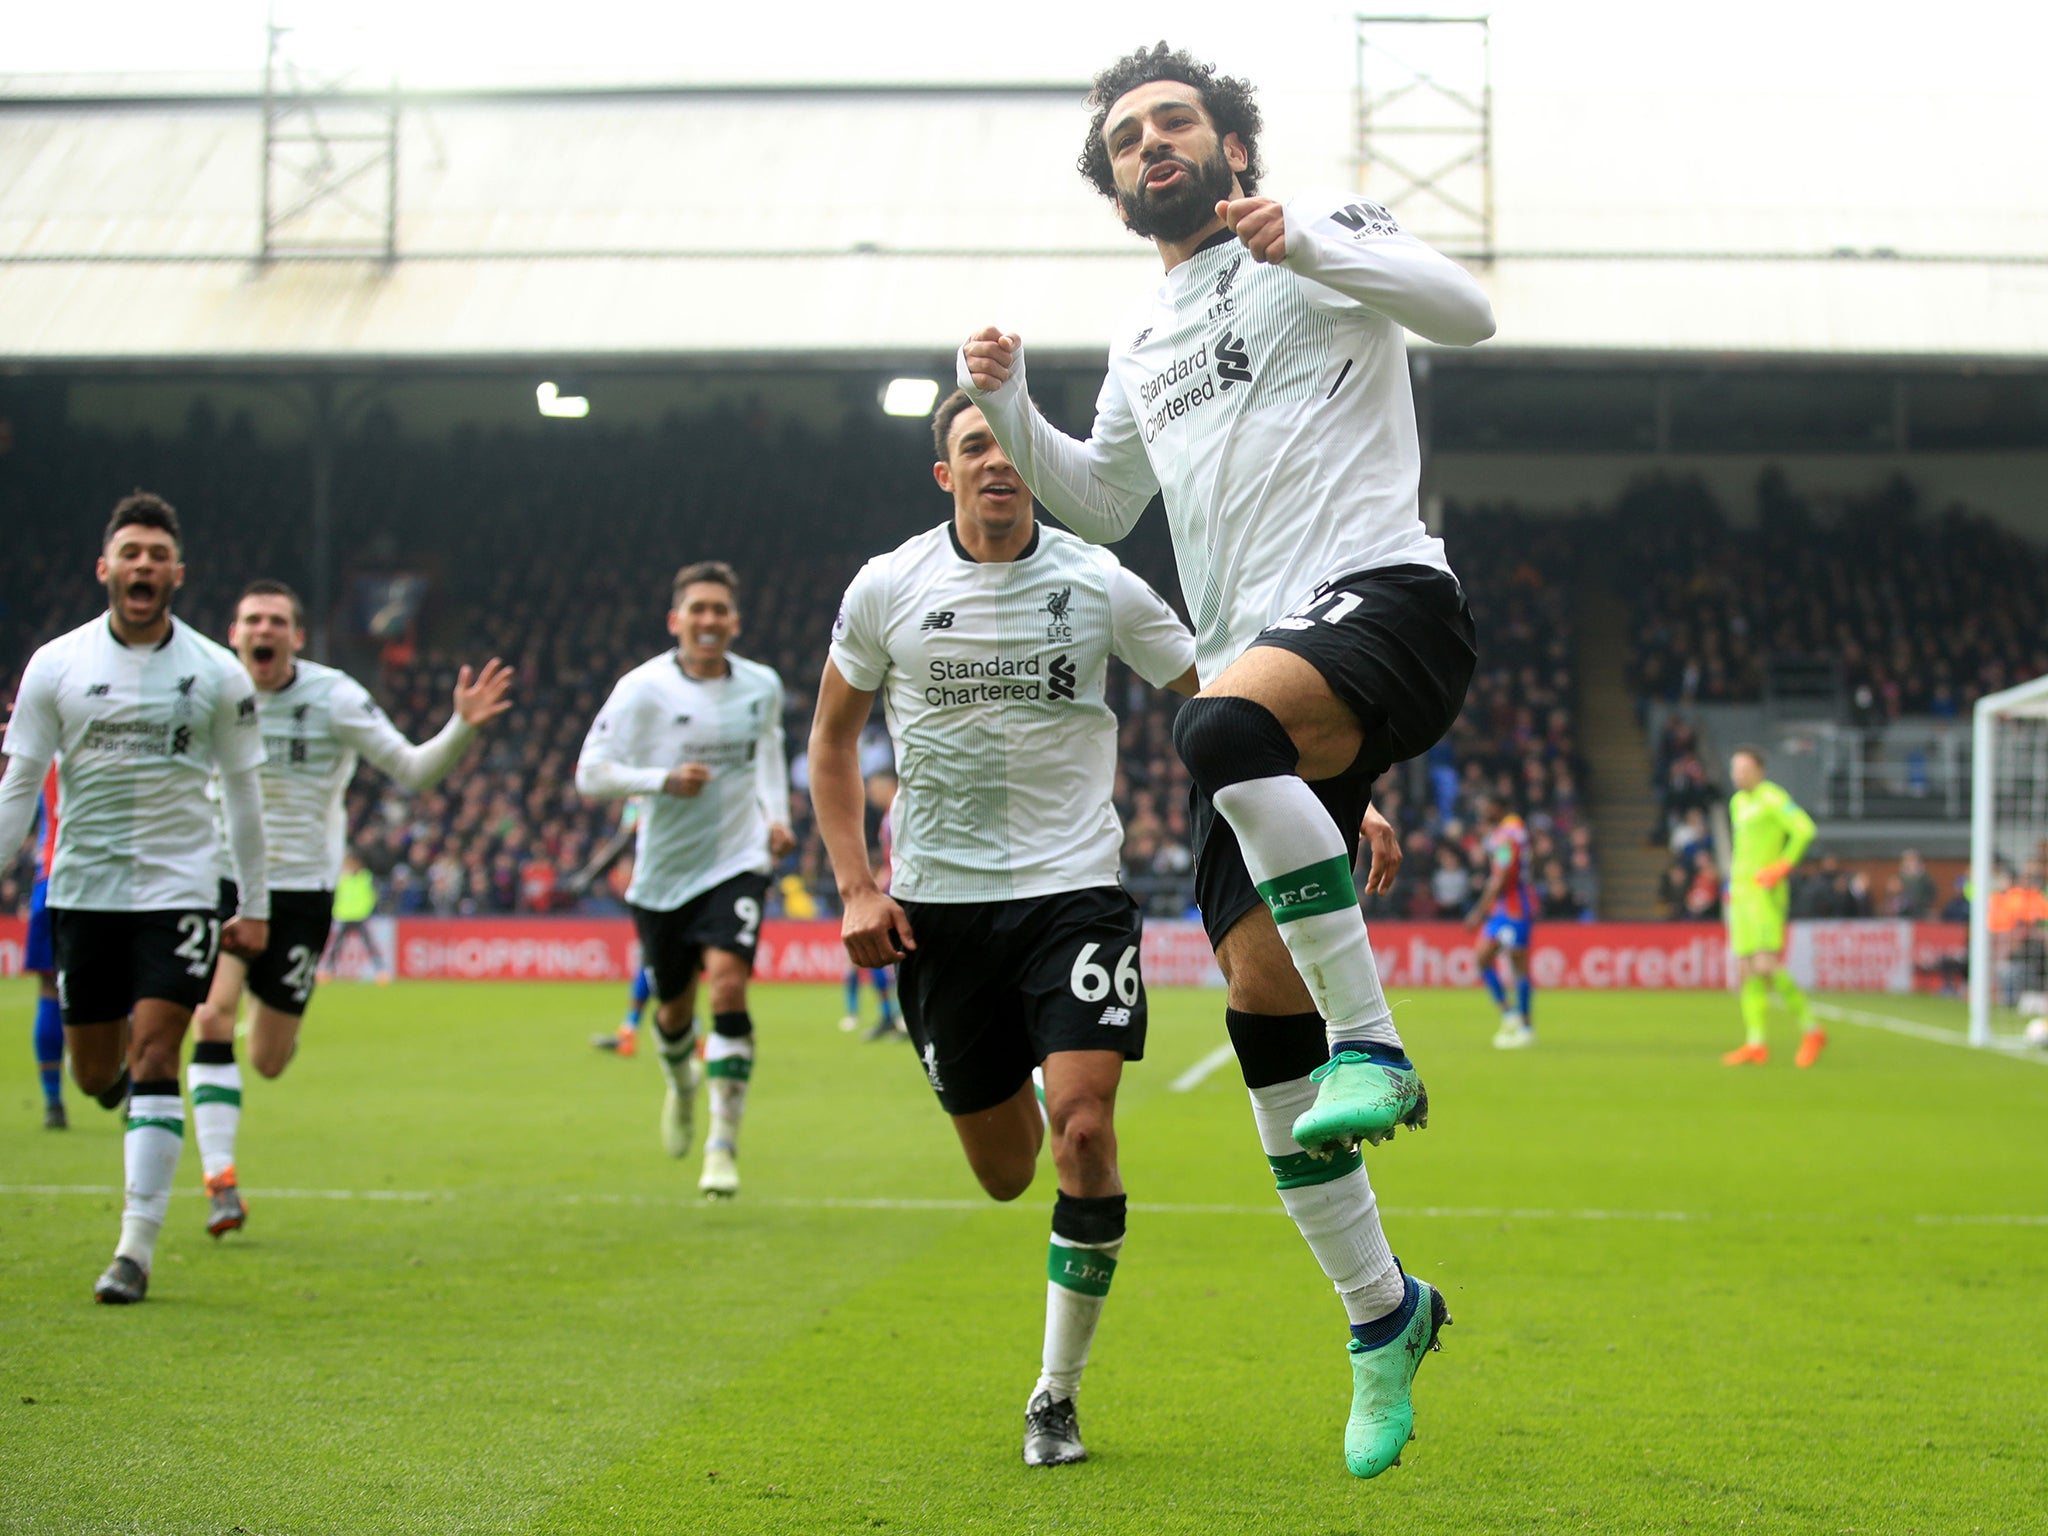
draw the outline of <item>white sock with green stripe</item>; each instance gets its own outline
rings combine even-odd
[[[1274,1174],[1280,1199],[1340,1297],[1352,1324],[1372,1321],[1399,1307],[1405,1295],[1405,1282],[1382,1231],[1374,1192],[1357,1149],[1327,1157],[1303,1151],[1292,1132],[1293,1121],[1315,1103],[1317,1086],[1305,1077],[1250,1091],[1258,1137]]]
[[[708,1085],[710,1118],[706,1149],[716,1147],[735,1153],[755,1057],[755,1040],[751,1018],[744,1012],[714,1015],[714,1031],[706,1043],[704,1070]]]
[[[1047,1311],[1041,1371],[1030,1398],[1047,1391],[1056,1401],[1075,1398],[1125,1237],[1126,1196],[1078,1197],[1059,1191],[1054,1209],[1048,1259]]]
[[[230,1041],[199,1041],[195,1046],[192,1060],[187,1069],[187,1083],[191,1101],[193,1127],[206,1177],[213,1178],[234,1165],[243,1083]]]
[[[182,1148],[185,1110],[175,1080],[135,1082],[128,1104],[127,1130],[124,1138],[125,1200],[117,1255],[130,1258],[146,1272],[151,1267],[154,1247],[167,1213],[172,1184]]]
[[[678,1036],[670,1036],[657,1025],[655,1036],[658,1052],[664,1071],[672,1083],[686,1093],[693,1092],[692,1065],[698,1040],[694,1018],[684,1033]]]
[[[1344,843],[1329,812],[1305,781],[1291,775],[1246,780],[1215,791],[1212,802],[1235,831],[1249,873],[1274,917],[1282,940],[1327,1024],[1328,1042],[1367,1042],[1401,1050],[1402,1044],[1382,991]]]

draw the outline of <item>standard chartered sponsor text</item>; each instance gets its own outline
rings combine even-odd
[[[925,702],[934,707],[954,707],[980,704],[1036,701],[1041,697],[1040,658],[1036,655],[1020,660],[998,656],[985,660],[932,659],[928,672],[934,684],[961,683],[960,687],[931,686],[924,690]]]
[[[1151,442],[1167,423],[1217,398],[1216,378],[1207,373],[1207,345],[1205,341],[1193,355],[1176,359],[1172,365],[1144,382],[1140,387],[1141,403],[1148,413],[1144,425],[1144,440]],[[1199,375],[1199,380],[1177,394],[1167,395],[1168,390]]]
[[[82,753],[95,752],[124,756],[167,756],[171,728],[168,723],[156,721],[113,721],[97,720],[90,723],[77,750]]]

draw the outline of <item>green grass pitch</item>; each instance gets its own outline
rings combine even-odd
[[[1398,1013],[1432,1090],[1433,1127],[1368,1155],[1396,1251],[1447,1294],[1455,1321],[1418,1380],[1419,1437],[1398,1470],[1358,1484],[1340,1460],[1348,1384],[1342,1311],[1275,1200],[1233,1066],[1180,1093],[1168,1084],[1223,1041],[1216,994],[1156,992],[1149,1060],[1129,1073],[1118,1119],[1133,1222],[1081,1402],[1090,1463],[1036,1472],[1020,1465],[1021,1410],[1037,1364],[1051,1170],[1013,1207],[981,1198],[907,1048],[838,1033],[836,988],[759,988],[762,1057],[745,1136],[741,1200],[708,1209],[657,1143],[658,1067],[588,1049],[623,1001],[620,987],[437,985],[325,989],[292,1072],[247,1088],[241,1164],[252,1224],[217,1244],[203,1234],[196,1148],[188,1145],[146,1306],[96,1308],[89,1291],[116,1237],[120,1151],[116,1120],[73,1094],[71,1133],[41,1131],[29,1054],[29,986],[0,989],[18,1059],[0,1102],[0,1531],[198,1533],[1293,1532],[2048,1532],[2048,1069],[1843,1024],[1820,1068],[1739,1071],[1717,1064],[1738,1033],[1731,999],[1685,994],[1555,994],[1539,998],[1540,1048],[1497,1054],[1480,994],[1419,993]]]

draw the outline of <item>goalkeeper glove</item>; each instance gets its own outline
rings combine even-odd
[[[1787,877],[1795,867],[1790,860],[1778,860],[1766,865],[1760,869],[1755,877],[1756,884],[1763,889],[1773,888]]]

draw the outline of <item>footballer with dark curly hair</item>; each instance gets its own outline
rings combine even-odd
[[[1259,197],[1259,112],[1249,85],[1162,43],[1121,58],[1096,77],[1080,171],[1159,252],[1165,271],[1117,329],[1091,435],[1081,443],[1054,429],[1030,402],[1020,338],[993,326],[970,337],[959,355],[959,377],[1040,505],[1091,542],[1127,534],[1155,493],[1163,493],[1204,687],[1176,716],[1175,741],[1192,776],[1197,897],[1228,988],[1226,1020],[1282,1201],[1344,1301],[1354,1397],[1344,1442],[1349,1470],[1370,1478],[1394,1464],[1412,1431],[1411,1380],[1449,1315],[1439,1292],[1405,1274],[1389,1250],[1358,1146],[1426,1123],[1428,1099],[1383,997],[1352,874],[1373,781],[1392,764],[1427,752],[1457,718],[1477,656],[1473,619],[1442,545],[1418,515],[1420,454],[1404,335],[1469,346],[1493,334],[1492,306],[1466,271],[1403,231],[1387,208],[1355,194]],[[1393,859],[1375,857],[1368,889],[1391,877]]]

